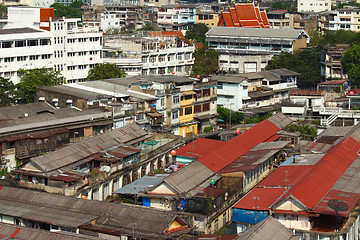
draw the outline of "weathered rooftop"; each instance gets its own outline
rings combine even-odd
[[[93,232],[106,232],[116,236],[123,234],[129,235],[134,233],[134,227],[136,237],[154,238],[158,239],[167,238],[171,238],[182,232],[187,230],[187,226],[176,214],[166,211],[162,211],[158,209],[154,210],[150,208],[139,206],[79,199],[35,191],[16,188],[12,188],[4,186],[0,188],[0,215],[17,216],[22,218],[46,223],[61,226],[75,227],[92,231]],[[169,228],[174,221],[178,221],[182,227],[173,229],[173,231],[169,231]]]
[[[95,158],[97,153],[105,149],[126,144],[135,143],[132,141],[141,141],[151,136],[144,130],[137,125],[133,124],[122,128],[117,129],[89,139],[79,142],[73,144],[55,151],[37,157],[31,158],[31,163],[44,173],[49,173],[61,169],[63,170],[72,170],[67,167],[73,167],[73,164],[79,164],[87,162]]]

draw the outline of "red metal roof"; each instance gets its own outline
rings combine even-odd
[[[197,196],[201,196],[206,195],[207,197],[211,197],[215,198],[215,199],[223,194],[224,194],[224,190],[220,188],[208,187],[206,187],[203,191],[203,192],[197,194]]]
[[[227,142],[217,140],[201,138],[199,138],[184,146],[177,149],[176,151],[176,155],[178,156],[191,157],[197,159],[207,154],[208,152],[213,150],[225,144]]]
[[[280,136],[276,134],[272,136],[263,142],[272,142],[280,138]]]
[[[251,128],[217,148],[211,151],[202,157],[198,159],[201,163],[214,172],[218,172],[226,166],[253,148],[258,144],[268,139],[278,132],[281,129],[267,119],[258,124]]]
[[[348,81],[346,80],[334,80],[330,81],[327,81],[316,84],[318,85],[340,85]]]
[[[332,215],[336,215],[335,210],[329,208],[328,205],[328,201],[336,199],[345,202],[348,208],[347,210],[340,211],[339,210],[337,214],[340,216],[347,217],[356,205],[360,198],[360,194],[346,192],[334,190],[330,190],[326,195],[319,203],[315,208],[314,211],[318,213]]]
[[[270,210],[273,203],[277,201],[281,196],[283,196],[286,191],[286,187],[281,187],[263,188],[257,187],[250,192],[237,202],[234,206],[234,208],[246,209],[251,210],[255,210],[263,211]]]
[[[347,169],[358,156],[357,152],[360,150],[360,143],[355,140],[351,137],[348,137],[328,151],[327,153],[314,167],[311,175],[306,179],[292,189],[292,195],[295,197],[308,207],[308,208],[313,209],[317,204],[328,192],[331,188]]]
[[[276,187],[281,186],[279,187],[293,186],[298,185],[305,178],[311,173],[313,166],[311,165],[299,165],[293,166],[289,165],[291,166],[282,166],[277,169],[261,182],[257,185],[260,187]]]
[[[261,145],[255,149],[253,149],[249,151],[219,171],[219,173],[240,172],[248,171],[254,169],[258,166],[260,165],[269,158],[269,155],[274,155],[282,149],[288,142],[285,141],[281,142],[276,142],[279,144],[274,146],[272,144],[260,143]]]
[[[279,168],[265,179],[253,190],[236,204],[236,207],[248,209],[254,206],[254,202],[253,197],[262,197],[274,195],[274,188],[285,187],[289,190],[280,197],[274,200],[272,204],[278,203],[290,194],[315,213],[334,214],[336,212],[327,207],[328,200],[333,199],[339,199],[345,202],[349,207],[348,211],[344,211],[340,214],[347,216],[360,198],[360,194],[351,193],[351,191],[344,192],[334,189],[335,183],[342,179],[349,179],[350,182],[354,175],[344,176],[345,173],[358,156],[360,149],[360,143],[355,140],[351,135],[332,147],[315,165],[301,166],[283,166]],[[261,205],[264,211],[267,205]]]

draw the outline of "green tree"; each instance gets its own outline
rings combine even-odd
[[[2,3],[0,3],[0,17],[6,17],[7,11],[7,6],[6,6]]]
[[[84,3],[81,1],[75,1],[71,3],[70,6],[72,8],[77,8],[80,9],[83,5],[84,7]]]
[[[208,75],[213,74],[219,71],[219,64],[218,62],[220,53],[213,49],[211,49],[207,47],[196,49],[193,55],[195,59],[194,64],[192,68],[192,74],[193,76],[200,75]]]
[[[218,106],[217,109],[218,117],[216,118],[223,120],[224,122],[224,124],[226,124],[230,122],[230,110],[221,106]],[[244,119],[244,115],[242,113],[235,111],[231,111],[231,123],[233,124],[237,124],[241,123]]]
[[[90,69],[88,75],[86,79],[89,81],[100,80],[114,78],[119,78],[126,77],[127,75],[124,70],[120,70],[116,65],[117,64],[106,63],[102,63],[104,64],[96,64],[94,68]]]
[[[54,16],[57,17],[61,17],[65,16],[67,18],[81,18],[82,16],[80,9],[69,6],[65,6],[59,3],[55,3],[50,6],[54,8]],[[75,6],[77,6],[78,3],[76,2]]]
[[[200,42],[204,44],[205,45],[207,45],[205,40],[205,36],[206,32],[210,29],[203,23],[198,23],[200,24],[195,24],[191,25],[189,29],[186,33],[185,37],[188,39],[197,40],[195,41]]]
[[[140,31],[155,31],[160,30],[153,25],[154,24],[148,23],[146,25],[139,29],[137,30]]]
[[[301,88],[314,88],[319,81],[320,83],[321,77],[320,62],[321,48],[309,48],[311,49],[306,49],[298,51],[293,54],[286,52],[281,53],[279,56],[276,56],[268,62],[266,69],[268,70],[282,68],[286,68],[292,70],[301,74],[298,78],[297,85]]]
[[[15,86],[11,80],[7,78],[0,77],[0,107],[7,106],[9,106],[15,103],[16,101],[16,97],[14,96],[15,92]]]
[[[342,58],[341,63],[343,70],[344,73],[347,74],[352,88],[359,88],[360,86],[360,46],[357,44],[353,44],[351,47],[346,50]]]
[[[56,71],[52,69],[48,69],[44,67],[45,68],[38,68],[25,70],[20,68],[17,73],[20,78],[20,82],[16,85],[17,91],[16,89],[16,94],[22,103],[29,103],[33,102],[36,92],[36,88],[41,86],[54,85],[62,84],[65,80],[63,76],[61,76],[59,71]]]

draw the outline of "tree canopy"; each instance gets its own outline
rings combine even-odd
[[[25,70],[20,68],[17,72],[20,78],[20,82],[16,85],[17,91],[16,89],[16,94],[21,102],[25,103],[29,103],[33,102],[36,92],[36,88],[42,86],[52,85],[56,85],[64,83],[65,78],[59,74],[61,73],[52,69],[48,69],[44,67],[45,68],[38,68]]]
[[[217,118],[223,120],[224,122],[224,124],[226,124],[230,122],[230,110],[224,107],[220,106],[217,107],[217,111],[218,115]],[[231,111],[231,124],[239,124],[244,120],[244,116],[242,113],[234,111]]]
[[[54,8],[54,16],[57,17],[61,17],[65,16],[67,18],[81,18],[82,16],[82,14],[79,8],[83,5],[84,5],[84,3],[80,1],[75,1],[69,6],[65,6],[59,3],[55,3],[50,6]]]
[[[9,106],[15,103],[16,99],[15,95],[14,97],[15,91],[15,86],[11,80],[7,78],[0,77],[0,107]]]
[[[196,40],[196,42],[200,42],[204,44],[205,45],[207,45],[205,40],[205,36],[206,32],[210,29],[203,23],[197,23],[199,24],[195,24],[191,25],[189,29],[186,33],[185,37],[188,39]]]
[[[213,49],[211,49],[207,47],[196,49],[193,55],[195,59],[194,64],[192,68],[192,74],[193,76],[200,75],[208,75],[216,73],[219,69],[219,64],[218,62],[220,53]]]
[[[100,80],[113,78],[117,78],[126,77],[127,75],[124,70],[120,70],[116,65],[117,64],[106,63],[102,63],[104,64],[96,64],[94,68],[90,69],[88,75],[86,79],[89,81]]]
[[[349,48],[347,49],[343,55],[341,62],[342,67],[343,69],[343,73],[347,74],[352,88],[359,88],[360,86],[360,45],[356,44],[354,44]]]
[[[311,48],[309,49],[305,49],[301,51],[298,51],[293,54],[286,52],[281,53],[279,56],[274,56],[268,63],[266,69],[268,70],[272,69],[285,68],[292,70],[301,74],[298,78],[297,85],[301,88],[314,88],[318,82],[320,82],[321,77],[320,66],[321,68],[320,62],[321,48]]]

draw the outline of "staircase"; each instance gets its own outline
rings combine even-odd
[[[321,123],[320,121],[321,126],[327,127],[331,125],[337,118],[339,115],[340,110],[339,109],[335,111],[326,119],[321,119]]]

